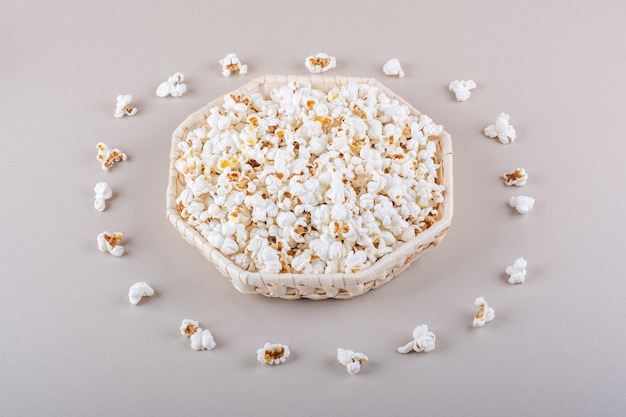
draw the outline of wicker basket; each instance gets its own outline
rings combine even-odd
[[[196,247],[242,293],[256,293],[271,297],[277,297],[285,299],[323,299],[328,298],[349,299],[365,293],[384,284],[403,271],[429,247],[437,245],[447,232],[451,223],[453,211],[452,174],[452,152],[450,135],[444,131],[440,136],[436,156],[440,165],[438,172],[438,179],[445,187],[444,202],[437,207],[438,216],[430,227],[392,252],[384,256],[368,268],[355,273],[315,274],[250,272],[242,269],[207,242],[208,241],[183,219],[175,201],[183,188],[182,180],[174,165],[180,154],[177,144],[185,138],[188,131],[204,124],[211,108],[224,102],[222,95],[187,117],[173,133],[170,157],[169,183],[167,190],[167,217],[188,243]],[[345,85],[350,82],[364,83],[375,86],[389,97],[394,98],[409,107],[414,115],[421,114],[407,102],[373,78],[314,75],[301,76],[283,75],[266,75],[255,79],[237,89],[234,93],[246,96],[256,92],[268,93],[274,88],[282,86],[292,81],[309,81],[313,88],[328,91],[335,86]]]

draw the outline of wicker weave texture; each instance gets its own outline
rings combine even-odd
[[[230,279],[235,288],[243,293],[256,293],[271,297],[277,297],[285,299],[323,299],[328,298],[349,299],[365,293],[386,283],[403,271],[429,247],[437,245],[444,237],[450,226],[453,213],[452,170],[452,148],[450,135],[445,131],[440,135],[436,156],[440,166],[438,170],[438,179],[445,186],[444,201],[437,207],[438,215],[435,222],[427,229],[389,254],[385,255],[370,267],[355,273],[318,274],[250,272],[242,269],[207,242],[208,241],[183,219],[176,203],[176,199],[184,187],[183,180],[174,166],[181,154],[177,144],[185,139],[188,131],[205,124],[211,108],[222,103],[224,96],[220,96],[187,117],[173,133],[170,156],[169,179],[166,199],[167,217],[188,243],[195,247],[225,276]],[[274,88],[283,86],[292,81],[309,81],[313,88],[327,91],[336,86],[342,86],[351,82],[364,83],[377,87],[379,91],[409,107],[415,116],[421,113],[403,99],[373,78],[315,75],[302,76],[298,75],[267,75],[256,78],[231,93],[245,96],[258,92],[266,94]]]

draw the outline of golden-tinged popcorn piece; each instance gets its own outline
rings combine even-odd
[[[181,334],[188,337],[195,333],[199,328],[199,324],[197,321],[188,319],[184,319],[181,324],[180,329]]]
[[[346,367],[348,373],[352,375],[357,373],[361,370],[361,365],[369,361],[369,358],[365,354],[343,349],[338,347],[337,359],[339,363]]]
[[[275,344],[265,343],[264,347],[257,350],[257,360],[262,363],[273,365],[278,365],[284,363],[290,355],[290,351],[288,346],[283,344]]]
[[[316,53],[318,54],[311,55],[305,58],[305,65],[311,73],[318,73],[325,72],[336,67],[336,59],[334,56],[330,56],[325,53]]]
[[[148,283],[144,282],[137,282],[130,287],[128,295],[130,304],[137,305],[142,298],[143,297],[150,297],[154,295],[154,290]]]
[[[118,257],[123,255],[124,251],[124,248],[121,244],[123,234],[118,232],[112,233],[105,231],[97,236],[98,249],[103,252],[108,252],[114,256]]]
[[[137,109],[129,106],[132,101],[132,95],[118,95],[116,99],[116,109],[114,115],[117,118],[121,118],[124,116],[131,116],[136,115]]]
[[[473,321],[473,327],[482,327],[488,322],[492,321],[495,316],[495,311],[493,308],[489,307],[486,301],[483,297],[478,297],[475,301],[475,305],[479,306],[479,311],[475,315]]]
[[[509,186],[522,186],[526,185],[528,178],[528,174],[524,168],[517,168],[516,170],[510,173],[504,173],[503,176],[505,184]]]
[[[243,64],[235,53],[229,53],[224,58],[219,61],[219,63],[222,67],[222,75],[225,77],[230,77],[230,75],[234,73],[236,74],[243,75],[247,74],[247,65]]]
[[[102,169],[107,172],[114,164],[121,161],[125,161],[127,159],[127,155],[118,149],[109,149],[106,144],[101,142],[97,144],[97,158],[102,164]]]
[[[405,345],[398,348],[398,352],[403,353],[408,353],[412,351],[419,352],[429,352],[435,349],[435,345],[436,337],[434,333],[428,330],[428,325],[423,324],[416,327],[413,331],[413,340]]]

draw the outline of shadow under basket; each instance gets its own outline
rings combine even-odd
[[[184,181],[174,165],[181,155],[178,143],[185,140],[187,132],[205,124],[211,108],[223,103],[224,96],[220,96],[187,117],[173,133],[170,157],[169,180],[167,191],[167,217],[188,243],[197,248],[224,276],[228,277],[238,291],[249,294],[255,293],[270,297],[277,297],[285,299],[324,299],[328,298],[349,299],[363,294],[384,284],[402,272],[429,248],[438,244],[443,238],[450,226],[453,212],[452,173],[452,148],[450,135],[444,131],[437,138],[438,142],[435,157],[439,167],[437,171],[437,182],[445,187],[444,201],[436,207],[438,215],[428,228],[363,270],[351,273],[314,274],[294,273],[274,273],[247,271],[240,267],[214,247],[193,227],[182,218],[176,200],[184,187]],[[299,76],[289,75],[266,75],[256,78],[228,94],[245,96],[260,92],[266,96],[272,89],[283,86],[290,82],[310,82],[312,88],[327,92],[333,87],[346,85],[351,82],[368,84],[377,88],[382,93],[409,107],[412,115],[419,116],[420,112],[374,78],[314,75]]]

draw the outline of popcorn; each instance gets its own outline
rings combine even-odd
[[[325,53],[317,53],[317,54],[309,56],[305,58],[305,65],[311,73],[318,73],[325,72],[336,67],[336,58]]]
[[[503,176],[506,185],[510,186],[514,185],[515,186],[523,186],[527,184],[528,174],[524,168],[517,168],[514,172],[510,173],[504,173]]]
[[[199,328],[199,324],[197,321],[188,319],[183,319],[180,328],[181,334],[188,337],[195,333]]]
[[[353,350],[345,350],[341,348],[338,348],[337,359],[339,363],[346,367],[349,374],[355,374],[359,372],[362,364],[366,363],[369,359],[365,354],[352,351]]]
[[[449,85],[449,90],[455,94],[457,101],[466,101],[470,96],[470,90],[476,88],[476,83],[472,80],[453,80]]]
[[[265,343],[264,347],[257,350],[257,360],[262,363],[273,365],[278,365],[285,362],[290,355],[290,351],[288,346],[283,344],[275,344]]]
[[[143,296],[149,297],[154,295],[154,290],[150,285],[145,282],[137,282],[130,287],[128,295],[130,303],[134,305],[137,305]]]
[[[206,329],[199,329],[191,335],[190,338],[191,346],[193,350],[212,350],[216,345],[214,338],[211,332]]]
[[[97,236],[97,240],[98,248],[101,252],[108,252],[114,256],[118,257],[123,255],[124,251],[124,247],[120,244],[123,238],[123,234],[118,232],[112,233],[106,231],[101,233]]]
[[[110,167],[112,167],[114,163],[127,160],[127,155],[118,149],[109,149],[106,144],[102,143],[97,143],[97,159],[102,162],[102,170],[108,171]]]
[[[419,352],[429,352],[435,349],[435,342],[436,338],[434,333],[429,331],[427,325],[423,324],[416,327],[413,331],[413,340],[405,345],[398,348],[398,352],[403,353],[408,353],[412,351]]]
[[[482,327],[488,322],[494,319],[495,315],[495,310],[487,305],[487,303],[483,297],[478,297],[475,301],[475,305],[479,306],[480,310],[475,314],[473,321],[473,327]]]
[[[226,57],[220,60],[219,63],[222,67],[222,73],[224,77],[230,77],[231,73],[236,73],[240,75],[245,75],[247,72],[247,65],[242,64],[239,59],[235,53],[228,53]]]
[[[394,58],[386,62],[383,67],[383,71],[386,75],[390,76],[394,76],[399,78],[403,78],[404,76],[404,72],[401,67],[401,65],[398,59]]]
[[[505,272],[509,275],[508,282],[514,284],[524,283],[527,271],[526,272],[527,261],[522,257],[516,259],[512,265],[506,267]]]
[[[94,206],[97,211],[101,212],[105,210],[106,206],[106,200],[112,197],[112,191],[108,184],[104,182],[99,182],[94,186],[95,198]]]
[[[156,91],[156,95],[160,97],[167,97],[169,94],[173,97],[179,97],[183,95],[187,90],[186,84],[181,83],[184,79],[184,74],[178,72],[169,77],[167,81],[161,83],[158,87]]]
[[[513,126],[509,124],[510,116],[504,113],[501,113],[496,120],[495,124],[489,125],[484,130],[485,135],[491,138],[496,138],[503,144],[508,144],[514,142],[516,138],[516,132]]]
[[[518,195],[510,198],[509,205],[514,208],[515,208],[518,213],[522,214],[526,214],[530,212],[534,206],[535,200],[533,197],[522,195]]]
[[[443,200],[445,191],[438,173],[437,139],[444,129],[425,115],[413,116],[409,108],[390,98],[373,86],[353,83],[324,92],[314,89],[309,82],[293,82],[268,92],[267,97],[257,93],[246,97],[227,93],[223,103],[208,110],[205,124],[188,132],[185,140],[178,144],[180,155],[174,164],[182,179],[182,190],[175,200],[182,218],[198,231],[208,243],[245,270],[272,273],[347,273],[361,271],[432,225],[438,214],[436,208]]]
[[[191,346],[193,350],[212,350],[216,345],[213,335],[209,330],[200,328],[198,321],[187,319],[183,319],[180,328],[181,334],[190,338]]]
[[[121,118],[124,116],[131,116],[136,115],[137,109],[129,106],[132,101],[132,95],[118,95],[116,99],[116,109],[114,115],[117,118]]]

